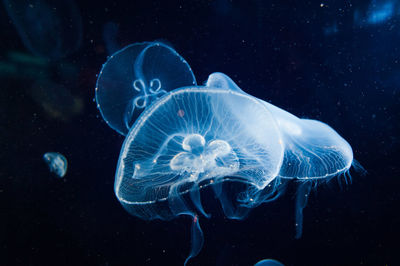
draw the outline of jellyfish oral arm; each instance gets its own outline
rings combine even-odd
[[[303,209],[306,207],[308,199],[311,189],[312,185],[312,181],[306,181],[299,185],[296,197],[295,216],[295,221],[296,231],[295,238],[297,239],[301,238],[302,234],[303,222]]]

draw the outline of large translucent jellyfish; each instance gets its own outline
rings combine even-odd
[[[281,109],[245,93],[227,75],[215,73],[209,76],[206,86],[180,88],[165,95],[143,112],[129,131],[121,151],[115,179],[115,192],[117,197],[128,212],[143,219],[171,219],[178,215],[189,215],[193,216],[192,235],[192,248],[187,260],[198,254],[203,243],[202,232],[199,225],[198,213],[208,216],[201,205],[199,189],[212,185],[226,216],[233,219],[243,219],[248,211],[262,203],[275,199],[283,190],[282,181],[291,179],[304,180],[304,184],[309,184],[308,180],[325,179],[346,173],[352,164],[353,156],[350,145],[330,127],[318,121],[300,119]],[[310,185],[300,186],[297,201],[297,236],[301,235],[302,210],[306,203]],[[226,186],[229,183],[240,183],[239,187]]]
[[[114,129],[122,135],[126,135],[132,125],[145,108],[149,106],[154,100],[160,97],[170,90],[185,86],[196,85],[196,81],[191,69],[187,62],[172,48],[160,42],[144,42],[130,45],[117,52],[108,58],[107,62],[103,66],[97,81],[96,92],[96,99],[97,105],[104,119],[110,127]]]
[[[346,175],[353,163],[358,167],[357,163],[353,159],[353,154],[351,146],[333,129],[326,124],[316,120],[304,119],[300,119],[293,115],[269,103],[260,100],[273,116],[278,126],[284,147],[284,156],[281,168],[277,177],[281,179],[279,182],[289,179],[295,179],[299,181],[299,185],[297,193],[295,213],[296,223],[296,237],[299,238],[302,233],[302,224],[303,216],[302,211],[306,205],[309,194],[313,184],[319,180],[328,181],[334,177]],[[244,93],[229,77],[221,73],[212,73],[207,82],[207,86],[219,88],[228,88],[234,91],[240,91]]]
[[[43,155],[44,162],[45,161],[46,162],[48,166],[50,171],[60,178],[64,177],[67,171],[67,161],[65,157],[61,154],[57,152],[48,152]]]
[[[192,237],[192,249],[188,259],[198,254],[203,242],[202,233],[199,226],[197,213],[205,214],[200,199],[199,189],[212,184],[227,217],[238,219],[243,218],[249,210],[248,204],[262,202],[267,195],[260,194],[278,176],[284,153],[284,146],[275,120],[263,103],[248,95],[223,88],[197,87],[188,87],[175,90],[160,99],[143,112],[129,132],[122,148],[116,173],[115,186],[116,196],[128,212],[143,219],[171,219],[178,215],[184,214],[193,216]],[[221,185],[226,181],[243,183],[243,189],[236,194]],[[191,198],[192,203],[188,204],[186,194]]]

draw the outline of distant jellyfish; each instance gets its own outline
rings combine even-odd
[[[83,100],[79,97],[72,95],[69,89],[65,86],[61,84],[58,84],[50,80],[45,79],[34,82],[29,92],[36,103],[42,107],[48,117],[51,118],[66,121],[70,120],[74,116],[81,114],[84,108],[84,104]]]
[[[272,259],[264,259],[260,261],[255,264],[254,266],[283,266],[285,265],[280,262],[276,260]]]
[[[191,69],[187,62],[172,48],[160,42],[144,42],[130,45],[112,55],[103,66],[97,81],[96,92],[96,99],[97,105],[104,119],[110,127],[114,129],[122,135],[126,135],[135,121],[143,111],[155,100],[159,98],[167,92],[180,87],[196,85],[196,81]]]
[[[82,20],[79,10],[74,1],[70,0],[59,0],[55,1],[41,0],[21,1],[3,0],[4,5],[8,14],[16,28],[26,48],[36,55],[48,58],[48,59],[57,60],[69,55],[74,52],[80,47],[82,40]]]
[[[284,153],[284,147],[277,124],[271,114],[262,102],[251,96],[224,88],[199,87],[194,86],[178,89],[170,92],[155,102],[141,114],[127,135],[122,148],[115,177],[115,194],[126,210],[133,215],[146,220],[157,219],[169,220],[179,215],[188,215],[192,217],[192,249],[186,261],[199,253],[203,243],[203,237],[199,222],[198,213],[208,217],[200,201],[200,189],[209,186],[213,188],[226,216],[232,219],[243,219],[251,208],[257,206],[270,196],[273,181],[279,173]],[[190,204],[188,198],[192,199]],[[235,186],[235,190],[230,189]]]
[[[352,165],[359,169],[358,163],[353,160],[353,154],[351,146],[333,129],[326,124],[316,120],[304,119],[300,119],[293,115],[269,103],[260,100],[273,116],[278,126],[284,150],[283,162],[277,177],[277,182],[283,182],[286,180],[297,180],[299,184],[296,199],[295,217],[296,221],[296,238],[300,237],[302,233],[303,210],[306,205],[312,186],[321,181],[326,182],[335,177],[349,177],[348,172]],[[207,86],[218,88],[228,88],[234,91],[244,93],[227,75],[220,73],[212,73],[207,82]]]
[[[43,155],[44,162],[45,161],[48,166],[50,171],[60,178],[64,177],[67,171],[67,159],[61,154],[57,152],[48,152]]]

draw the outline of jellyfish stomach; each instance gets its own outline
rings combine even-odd
[[[132,84],[133,89],[139,93],[139,95],[133,99],[133,102],[136,108],[142,109],[146,107],[151,104],[151,103],[154,99],[152,98],[157,98],[161,96],[167,92],[161,88],[162,86],[160,79],[156,78],[150,80],[146,86],[145,78],[140,78],[135,80],[134,80]]]
[[[180,152],[173,157],[170,162],[170,168],[174,171],[178,171],[183,175],[187,176],[188,181],[200,181],[206,179],[219,177],[234,173],[239,169],[239,159],[227,141],[217,139],[207,142],[204,137],[198,134],[189,134],[183,139],[182,146],[183,151]]]

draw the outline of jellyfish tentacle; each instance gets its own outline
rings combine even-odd
[[[184,266],[186,266],[189,260],[194,257],[198,255],[204,243],[204,238],[202,230],[199,223],[199,219],[197,214],[193,214],[192,217],[191,238],[191,249],[189,254],[184,263]]]

